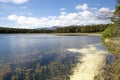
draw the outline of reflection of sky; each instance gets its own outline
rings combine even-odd
[[[47,35],[31,34],[6,34],[2,35],[1,33],[0,38],[0,56],[8,56],[10,55],[15,56],[17,53],[17,55],[24,54],[24,57],[26,54],[26,56],[30,54],[37,54],[35,53],[43,54],[60,53],[67,53],[64,51],[68,48],[81,48],[91,44],[95,44],[100,43],[100,41],[99,37],[93,36],[94,37],[90,36],[59,36]]]

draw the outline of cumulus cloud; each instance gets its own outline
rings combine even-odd
[[[87,10],[86,11],[80,12],[79,13],[82,17],[83,18],[95,18],[96,16],[91,12]]]
[[[11,15],[7,17],[9,18],[7,19],[12,20],[17,20],[18,17],[15,15]]]
[[[80,10],[87,10],[88,9],[88,5],[86,4],[82,4],[84,5],[77,5],[75,8],[75,9]]]
[[[9,3],[9,2],[17,4],[21,4],[29,1],[27,0],[0,0],[0,2]]]
[[[112,10],[111,10],[107,7],[103,7],[97,11],[102,12],[112,12]]]
[[[61,20],[75,20],[79,18],[79,14],[77,13],[69,13],[67,14],[62,14],[59,16],[57,17]]]
[[[105,7],[101,7],[103,8],[100,8],[97,12],[98,15],[102,17],[101,18],[105,19],[104,18],[106,19],[107,17],[108,19],[112,16],[115,14],[113,14],[114,10],[109,9],[111,8]]]
[[[84,9],[81,11],[69,13],[65,11],[61,11],[60,14],[61,15],[55,16],[41,17],[42,18],[32,17],[22,16],[14,15],[10,15],[8,16],[8,20],[13,21],[17,22],[15,23],[17,24],[24,27],[24,29],[27,25],[27,27],[30,26],[33,28],[39,27],[43,27],[47,26],[45,27],[58,26],[63,26],[78,25],[82,25],[97,24],[103,24],[112,22],[110,20],[110,18],[106,18],[104,17],[107,17],[106,14],[102,13],[102,11],[104,11],[109,12],[114,10],[110,10],[108,7],[108,9],[106,8],[102,8],[95,11],[97,12],[93,12],[86,8],[87,9]],[[109,15],[109,17],[113,16],[111,15]],[[105,19],[102,19],[103,16]]]
[[[64,11],[63,11],[59,13],[61,13],[61,15],[64,15],[68,13]]]

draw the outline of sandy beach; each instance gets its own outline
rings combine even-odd
[[[106,58],[105,56],[109,53],[104,50],[102,50],[98,48],[96,47],[98,46],[90,45],[88,47],[80,49],[73,49],[75,48],[67,49],[67,50],[71,52],[78,53],[82,54],[84,56],[81,58],[79,58],[79,62],[80,61],[83,63],[78,63],[77,66],[73,71],[74,71],[73,75],[70,76],[70,80],[94,80],[94,77],[100,73],[101,73],[101,70],[102,72],[104,65],[105,67],[106,62]]]

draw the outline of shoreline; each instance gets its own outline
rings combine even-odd
[[[113,62],[109,64],[106,65],[106,68],[103,74],[103,76],[105,80],[114,80],[112,79],[119,80],[120,78],[120,74],[119,76],[120,72],[120,37],[119,36],[117,37],[105,38],[103,42],[105,47],[107,48],[108,52],[110,52],[115,58]]]
[[[99,33],[53,33],[53,35],[62,36],[101,36],[101,34]]]
[[[73,75],[70,76],[70,80],[94,80],[96,76],[102,73],[103,71],[103,69],[106,65],[107,56],[109,56],[109,54],[106,50],[102,49],[104,50],[97,48],[101,45],[88,45],[90,46],[80,49],[73,49],[75,48],[67,49],[67,50],[71,52],[82,54],[84,56],[81,58],[77,58],[83,63],[78,63],[77,65],[73,70]],[[104,79],[102,77],[101,76],[100,80]]]
[[[19,34],[35,34],[46,35],[50,35],[63,36],[101,36],[101,34],[99,33],[0,33],[0,35],[4,34],[5,35],[12,34],[10,35],[14,34],[18,35]]]

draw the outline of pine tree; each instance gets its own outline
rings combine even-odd
[[[111,19],[114,23],[115,27],[114,32],[114,36],[120,36],[120,0],[117,1],[116,9],[114,13],[114,15],[112,19]]]

